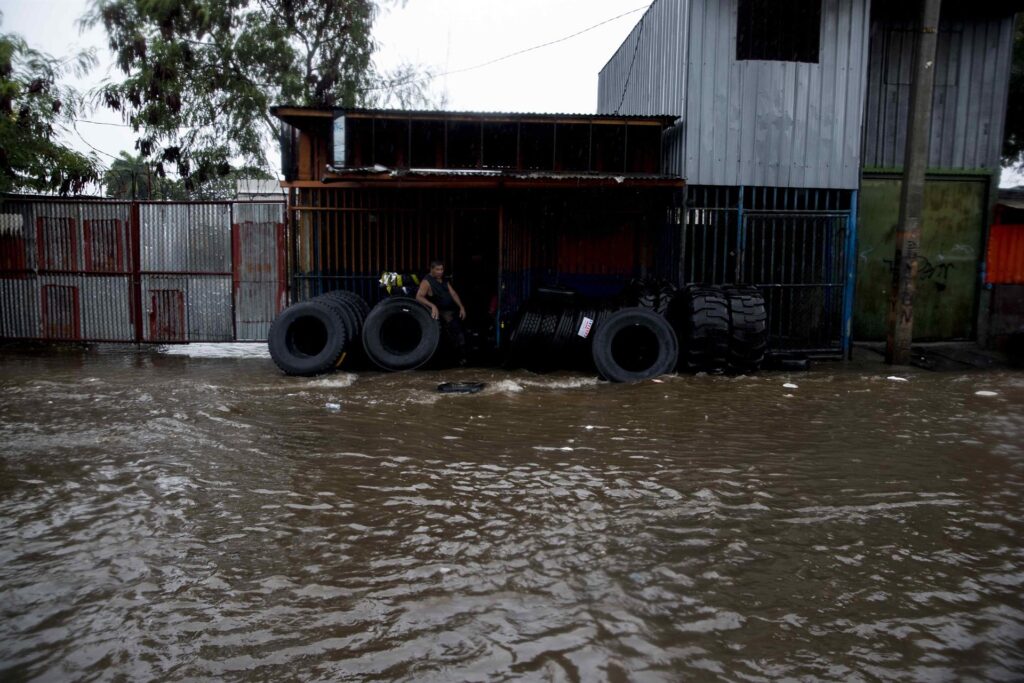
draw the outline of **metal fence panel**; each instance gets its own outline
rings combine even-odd
[[[39,317],[39,293],[38,278],[26,276],[22,278],[13,278],[7,277],[0,279],[0,337],[16,339],[37,338],[41,336],[41,327]]]
[[[286,306],[287,284],[285,245],[284,206],[279,203],[237,203],[233,208],[232,241],[236,339],[241,340],[266,340],[272,320]]]
[[[680,267],[685,284],[755,284],[765,296],[771,347],[777,351],[840,354],[848,347],[849,331],[846,327],[848,274],[851,263],[850,237],[853,194],[847,191],[810,189],[689,186]]]
[[[284,203],[246,203],[210,202],[172,203],[104,201],[74,201],[12,197],[0,201],[0,337],[86,341],[141,341],[162,342],[264,340],[271,322],[286,301]],[[235,231],[232,217],[236,210],[243,227]]]

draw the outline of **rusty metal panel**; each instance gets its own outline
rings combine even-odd
[[[76,341],[81,339],[81,328],[80,287],[70,284],[43,284],[41,288],[40,304],[42,327],[42,338],[50,340],[63,340]]]
[[[42,332],[39,315],[39,283],[37,278],[32,276],[6,277],[0,279],[0,338],[38,338]]]
[[[183,275],[142,275],[143,335],[144,340],[154,342],[194,342],[231,341],[233,337],[231,290],[231,278],[222,276]],[[180,298],[182,308],[180,314],[177,307]]]
[[[83,252],[82,271],[92,273],[111,273],[126,274],[130,272],[132,251],[130,221],[130,203],[96,203],[81,205],[81,211]]]
[[[280,203],[252,204],[234,204],[234,222],[232,227],[233,281],[235,308],[235,336],[237,340],[266,340],[272,320],[286,306],[286,278],[284,205]]]
[[[1024,284],[1024,225],[1016,225],[1002,224],[991,226],[987,254],[985,284]]]

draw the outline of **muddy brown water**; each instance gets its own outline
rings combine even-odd
[[[529,680],[1022,680],[1024,668],[1024,375],[1007,371],[960,373],[903,372],[899,382],[881,364],[823,365],[805,374],[766,373],[752,378],[676,377],[630,386],[611,386],[580,375],[471,370],[298,379],[281,376],[266,357],[209,358],[127,350],[0,355],[0,680],[199,680],[422,681]],[[433,388],[445,380],[486,380],[488,388],[476,395],[440,395]]]

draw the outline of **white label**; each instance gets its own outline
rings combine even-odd
[[[583,338],[587,338],[591,330],[593,324],[593,320],[589,318],[584,317],[578,331],[578,336]]]

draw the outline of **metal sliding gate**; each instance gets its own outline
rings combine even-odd
[[[856,192],[847,190],[692,186],[688,189],[682,238],[680,268],[684,284],[753,284],[763,292],[766,301],[771,349],[780,352],[790,351],[835,356],[849,352],[853,294]]]
[[[259,341],[265,339],[271,322],[286,302],[284,203],[61,201],[17,197],[0,202],[0,338],[111,342]]]

